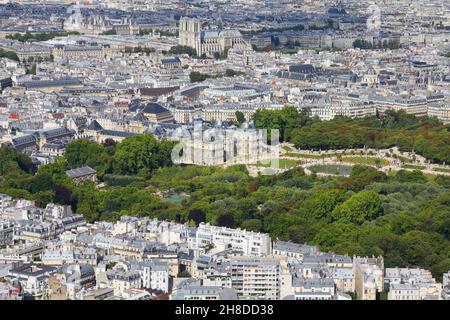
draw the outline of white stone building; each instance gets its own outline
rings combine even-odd
[[[390,287],[390,291],[388,293],[388,300],[420,300],[419,289],[418,287],[409,283],[400,283],[396,284],[392,284]]]
[[[358,299],[363,300],[376,300],[377,294],[384,290],[384,260],[382,256],[378,257],[353,257],[353,269],[355,276],[355,289]]]
[[[278,145],[271,146],[267,145],[266,140],[265,130],[248,128],[247,129],[235,128],[230,128],[226,129],[222,128],[203,128],[201,124],[195,124],[193,133],[181,137],[178,148],[173,150],[183,152],[174,162],[178,163],[204,165],[244,164],[254,164],[260,160],[277,157],[278,153]]]
[[[257,258],[246,256],[239,256],[230,260],[231,270],[230,269],[231,275],[232,286],[236,291],[237,295],[242,298],[249,299],[256,299],[275,300],[280,299],[281,278],[283,273],[288,273],[281,265],[282,258],[265,257]]]
[[[430,117],[435,117],[442,121],[445,125],[446,124],[450,123],[450,104],[442,103],[432,103],[428,104],[428,114],[426,114]]]
[[[208,223],[200,223],[195,234],[195,239],[189,242],[191,245],[192,249],[198,249],[203,248],[209,245],[215,245],[213,246],[223,245],[226,247],[242,251],[243,255],[254,256],[259,256],[270,255],[272,250],[271,247],[271,240],[269,235],[264,233],[260,233],[239,229],[234,229],[223,227],[213,226]]]

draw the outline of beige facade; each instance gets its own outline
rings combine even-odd
[[[46,294],[48,298],[48,300],[67,300],[67,290],[66,286],[61,283],[61,275],[57,274],[49,276],[48,283],[48,288]]]
[[[381,256],[376,258],[374,257],[370,258],[366,257],[354,257],[353,262],[353,271],[355,275],[355,289],[358,299],[363,300],[376,300],[377,292],[382,292],[384,288],[384,260]]]
[[[165,111],[167,112],[155,113],[147,113],[143,112],[143,114],[150,122],[169,123],[173,123],[174,119],[174,118],[170,112],[171,111]]]
[[[96,118],[95,120],[101,125],[103,129],[118,131],[130,132],[132,133],[141,134],[145,132],[145,128],[142,122],[140,121],[121,121],[113,120],[109,118]]]
[[[83,47],[57,47],[52,50],[53,57],[75,58],[82,57],[96,57],[101,58],[110,53],[111,53],[111,49],[106,47]]]
[[[408,283],[406,284],[392,284],[390,290],[388,294],[388,300],[420,300],[419,292],[419,288],[415,286]]]
[[[129,277],[125,279],[116,278],[112,280],[112,286],[114,290],[114,295],[119,297],[123,296],[124,292],[130,289],[135,288],[140,288],[141,284],[141,281],[139,276],[135,276],[137,277]]]
[[[450,104],[439,104],[435,103],[437,104],[429,104],[428,107],[428,116],[431,117],[435,117],[442,121],[445,125],[446,124],[450,123]]]
[[[338,268],[340,269],[335,269],[333,275],[333,279],[337,290],[344,293],[349,292],[354,292],[355,290],[355,275],[352,269],[342,268]]]
[[[427,99],[414,98],[412,99],[386,99],[382,100],[380,99],[374,101],[376,108],[380,113],[384,113],[388,110],[394,110],[396,111],[403,110],[408,113],[414,115],[418,117],[422,117],[427,115]]]

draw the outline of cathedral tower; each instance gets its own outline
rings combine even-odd
[[[200,42],[201,25],[199,20],[195,18],[192,19],[184,17],[180,19],[179,26],[179,45],[188,46],[194,48],[198,51]]]

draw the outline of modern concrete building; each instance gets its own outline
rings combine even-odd
[[[283,273],[283,269],[279,258],[267,257],[256,258],[247,256],[241,256],[230,259],[230,270],[232,285],[240,299],[258,299],[275,300],[280,299],[281,278]]]
[[[264,233],[260,233],[238,229],[234,229],[223,227],[213,226],[208,223],[200,223],[194,236],[195,237],[192,241],[191,247],[194,249],[204,248],[210,245],[215,246],[224,246],[224,248],[230,248],[241,251],[243,255],[256,256],[262,256],[271,254],[272,249],[271,246],[271,240],[269,235]]]

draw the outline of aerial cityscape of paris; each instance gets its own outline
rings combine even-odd
[[[239,301],[232,313],[271,315],[277,303],[304,304],[319,300],[419,300],[450,300],[450,0],[0,0],[0,300],[160,300],[155,304],[171,304],[162,300],[193,300],[200,305],[217,300]],[[173,314],[207,316],[220,311],[183,304]]]

